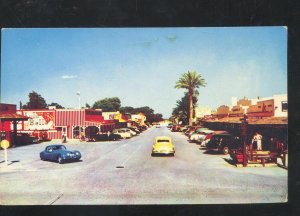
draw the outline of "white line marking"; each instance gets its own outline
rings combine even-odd
[[[119,166],[123,166],[124,168],[125,164],[126,163],[133,157],[133,156],[141,147],[143,144],[140,144],[140,145],[128,158]]]

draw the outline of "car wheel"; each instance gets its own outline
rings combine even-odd
[[[222,151],[224,155],[227,155],[229,152],[229,148],[225,146],[225,148],[224,146]]]
[[[61,164],[63,163],[63,160],[61,156],[59,156],[58,159],[58,163]]]

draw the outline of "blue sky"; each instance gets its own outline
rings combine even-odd
[[[199,92],[198,104],[202,106],[208,106],[214,109],[223,104],[231,105],[231,96],[254,98],[258,96],[267,97],[277,94],[287,93],[287,29],[283,27],[225,27],[223,28],[80,28],[35,29],[31,28],[17,29],[2,29],[1,54],[1,103],[19,104],[20,99],[23,104],[27,102],[29,92],[36,91],[44,97],[47,103],[56,102],[67,108],[78,107],[78,97],[75,92],[81,91],[81,106],[87,103],[91,105],[96,101],[108,97],[119,97],[123,106],[131,106],[135,107],[148,106],[154,109],[156,113],[162,113],[165,118],[169,117],[176,103],[184,94],[184,90],[179,90],[174,88],[176,82],[182,74],[188,71],[198,71],[207,82],[207,87],[200,87]]]

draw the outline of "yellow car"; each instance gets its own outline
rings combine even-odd
[[[154,143],[152,151],[152,156],[153,156],[157,154],[161,154],[170,155],[174,156],[175,152],[175,148],[170,137],[164,136],[158,136],[157,138],[156,136]]]

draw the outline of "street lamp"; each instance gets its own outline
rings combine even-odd
[[[80,106],[81,108],[80,103],[80,92],[79,91],[75,94],[78,95],[78,101],[79,105],[78,109],[79,107],[78,120],[78,136],[80,140],[81,127],[80,129]]]
[[[80,101],[80,92],[79,91],[75,94],[78,95],[78,99],[79,97],[78,101],[79,99],[79,110],[81,108]]]

